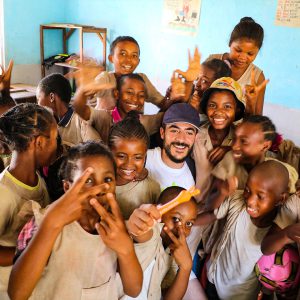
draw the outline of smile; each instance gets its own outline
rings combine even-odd
[[[254,214],[258,213],[258,210],[247,206],[247,210],[249,214]]]
[[[123,67],[126,71],[130,71],[132,68],[132,66],[130,65],[122,65],[122,69]]]
[[[239,158],[243,157],[242,156],[242,154],[241,153],[233,152],[233,157],[238,159]]]
[[[139,107],[139,105],[129,103],[125,103],[127,106],[134,110],[138,109]]]
[[[134,174],[135,172],[135,170],[121,169],[119,170],[127,176],[130,176]]]

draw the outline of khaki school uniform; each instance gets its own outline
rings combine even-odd
[[[63,227],[62,231],[57,238],[54,245],[47,265],[29,300],[83,300],[105,299],[118,300],[117,288],[115,280],[117,264],[117,257],[115,253],[105,245],[99,235],[94,235],[87,232],[80,226],[78,222],[73,222]],[[33,209],[36,222],[39,227],[46,210],[40,210],[38,206],[34,204]]]
[[[5,169],[0,175],[0,245],[6,247],[15,247],[17,242],[18,235],[22,228],[28,220],[27,216],[21,213],[22,209],[29,200],[33,200],[40,204],[44,208],[49,202],[49,198],[45,183],[37,172],[38,182],[36,186],[32,187],[25,184],[20,181],[13,176]],[[11,266],[4,267],[0,266],[0,299],[4,299],[7,290],[9,275],[11,270]]]

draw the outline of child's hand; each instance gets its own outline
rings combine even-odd
[[[217,185],[217,189],[218,189],[220,194],[226,197],[230,196],[231,195],[237,190],[238,186],[238,178],[235,176],[231,176],[233,177],[230,177],[226,180],[225,181],[221,180],[216,181]]]
[[[134,210],[129,219],[127,223],[127,227],[130,234],[137,237],[142,235],[149,231],[154,225],[156,221],[160,220],[161,216],[159,211],[156,206],[155,206],[151,204],[143,204],[138,208]]]
[[[50,206],[46,213],[47,218],[50,218],[54,226],[62,227],[70,223],[79,219],[84,209],[89,205],[89,201],[92,197],[96,197],[101,193],[107,190],[109,186],[107,183],[96,186],[90,187],[86,187],[86,182],[89,177],[93,172],[93,168],[87,168],[81,176],[77,180],[67,192]]]
[[[255,73],[254,68],[251,72],[251,84],[249,85],[245,85],[244,90],[244,95],[246,99],[246,110],[248,114],[256,114],[256,106],[257,98],[261,90],[263,90],[269,82],[269,80],[265,80],[259,85],[256,84],[255,79]]]
[[[120,209],[115,198],[115,195],[111,193],[107,193],[106,198],[110,208],[110,212],[105,209],[96,199],[91,199],[90,202],[91,206],[95,209],[101,218],[100,223],[96,223],[95,228],[96,226],[97,231],[106,245],[113,250],[119,255],[126,255],[132,252],[133,244],[131,239],[127,231]]]
[[[214,148],[208,155],[208,160],[214,165],[215,165],[221,161],[227,152],[231,150],[231,147],[229,146],[221,146]]]
[[[194,56],[192,58],[190,52],[191,51],[188,51],[189,61],[189,65],[187,71],[185,72],[182,71],[177,69],[176,72],[184,77],[186,81],[190,81],[192,82],[196,80],[198,78],[200,71],[201,66],[200,63],[201,56],[197,47],[196,47],[194,52]]]
[[[189,104],[193,107],[198,111],[199,111],[200,101],[201,103],[201,98],[196,90],[193,94],[189,101]]]
[[[171,89],[170,98],[173,102],[174,101],[184,100],[185,94],[186,89],[185,84],[181,75],[180,75],[175,71],[174,70],[171,80]]]
[[[184,269],[190,272],[192,268],[192,258],[188,247],[186,242],[186,238],[181,223],[178,223],[178,228],[177,226],[179,237],[177,238],[169,228],[165,226],[164,229],[167,234],[172,241],[173,242],[169,247],[171,253],[180,269]]]
[[[10,83],[12,70],[13,64],[13,60],[10,60],[9,64],[6,71],[4,69],[0,64],[1,71],[0,78],[0,91],[7,90],[11,89],[10,88]]]
[[[292,241],[298,243],[300,243],[300,223],[296,223],[296,224],[291,225],[285,228],[285,231],[288,238]]]

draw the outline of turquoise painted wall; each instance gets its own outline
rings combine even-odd
[[[41,24],[55,22],[65,22],[66,1],[52,0],[31,0],[27,1],[21,0],[4,0],[4,27],[5,49],[5,60],[6,62],[13,57],[15,64],[40,64],[40,44],[39,25]],[[62,43],[57,43],[62,34],[55,30],[55,31],[49,31],[45,34],[46,54],[47,56],[52,55],[62,51]]]
[[[266,101],[292,108],[300,108],[300,99],[298,88],[300,81],[300,62],[297,58],[300,52],[300,28],[279,27],[274,25],[274,20],[277,0],[254,0],[250,1],[230,0],[202,0],[201,14],[198,34],[194,37],[182,36],[172,33],[163,33],[161,26],[163,0],[67,0],[59,1],[33,0],[29,1],[5,0],[5,27],[11,28],[11,32],[5,31],[7,56],[15,57],[18,63],[39,63],[39,41],[38,24],[48,22],[72,22],[109,28],[108,43],[119,35],[132,35],[139,41],[141,49],[141,62],[137,70],[146,73],[157,86],[163,92],[168,85],[172,71],[177,68],[187,68],[187,49],[198,45],[205,59],[211,53],[224,52],[228,50],[227,46],[230,33],[236,23],[244,16],[251,16],[265,28],[265,41],[255,63],[264,70],[265,76],[271,80],[267,88]],[[49,36],[49,42],[50,52],[56,50],[57,40],[56,36]],[[88,52],[96,52],[98,47],[95,40],[90,42],[87,46]],[[75,35],[71,42],[73,51],[78,49]]]

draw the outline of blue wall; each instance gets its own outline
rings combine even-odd
[[[4,27],[5,49],[5,61],[8,62],[10,58],[14,59],[15,64],[40,64],[40,41],[39,26],[40,24],[56,22],[64,22],[66,9],[65,8],[66,1],[52,0],[31,0],[27,1],[21,0],[4,0]],[[61,34],[56,30],[54,31],[48,31],[45,35],[44,39],[47,46],[46,51],[47,56],[52,55],[62,51],[62,43],[56,42],[61,39]]]
[[[298,88],[300,81],[300,64],[297,58],[300,52],[300,28],[279,27],[274,25],[274,20],[277,0],[254,0],[250,1],[230,0],[202,0],[201,14],[198,34],[194,37],[183,36],[171,33],[163,33],[161,26],[163,0],[67,0],[37,1],[5,0],[5,26],[11,30],[5,30],[6,42],[6,56],[17,58],[17,63],[39,63],[39,39],[38,24],[49,22],[62,22],[79,23],[101,27],[107,27],[109,31],[108,38],[109,42],[119,35],[133,35],[141,45],[141,62],[137,70],[146,73],[162,92],[168,85],[172,71],[177,68],[187,68],[187,49],[198,45],[205,59],[211,53],[224,52],[228,50],[227,46],[230,33],[236,23],[244,16],[251,16],[265,28],[265,39],[264,44],[255,62],[258,66],[264,70],[265,76],[271,80],[267,88],[266,101],[292,108],[300,108],[300,99]],[[54,51],[58,38],[49,36],[49,52]],[[73,50],[78,49],[75,36],[72,42]],[[96,46],[95,41],[86,48],[92,51]]]

